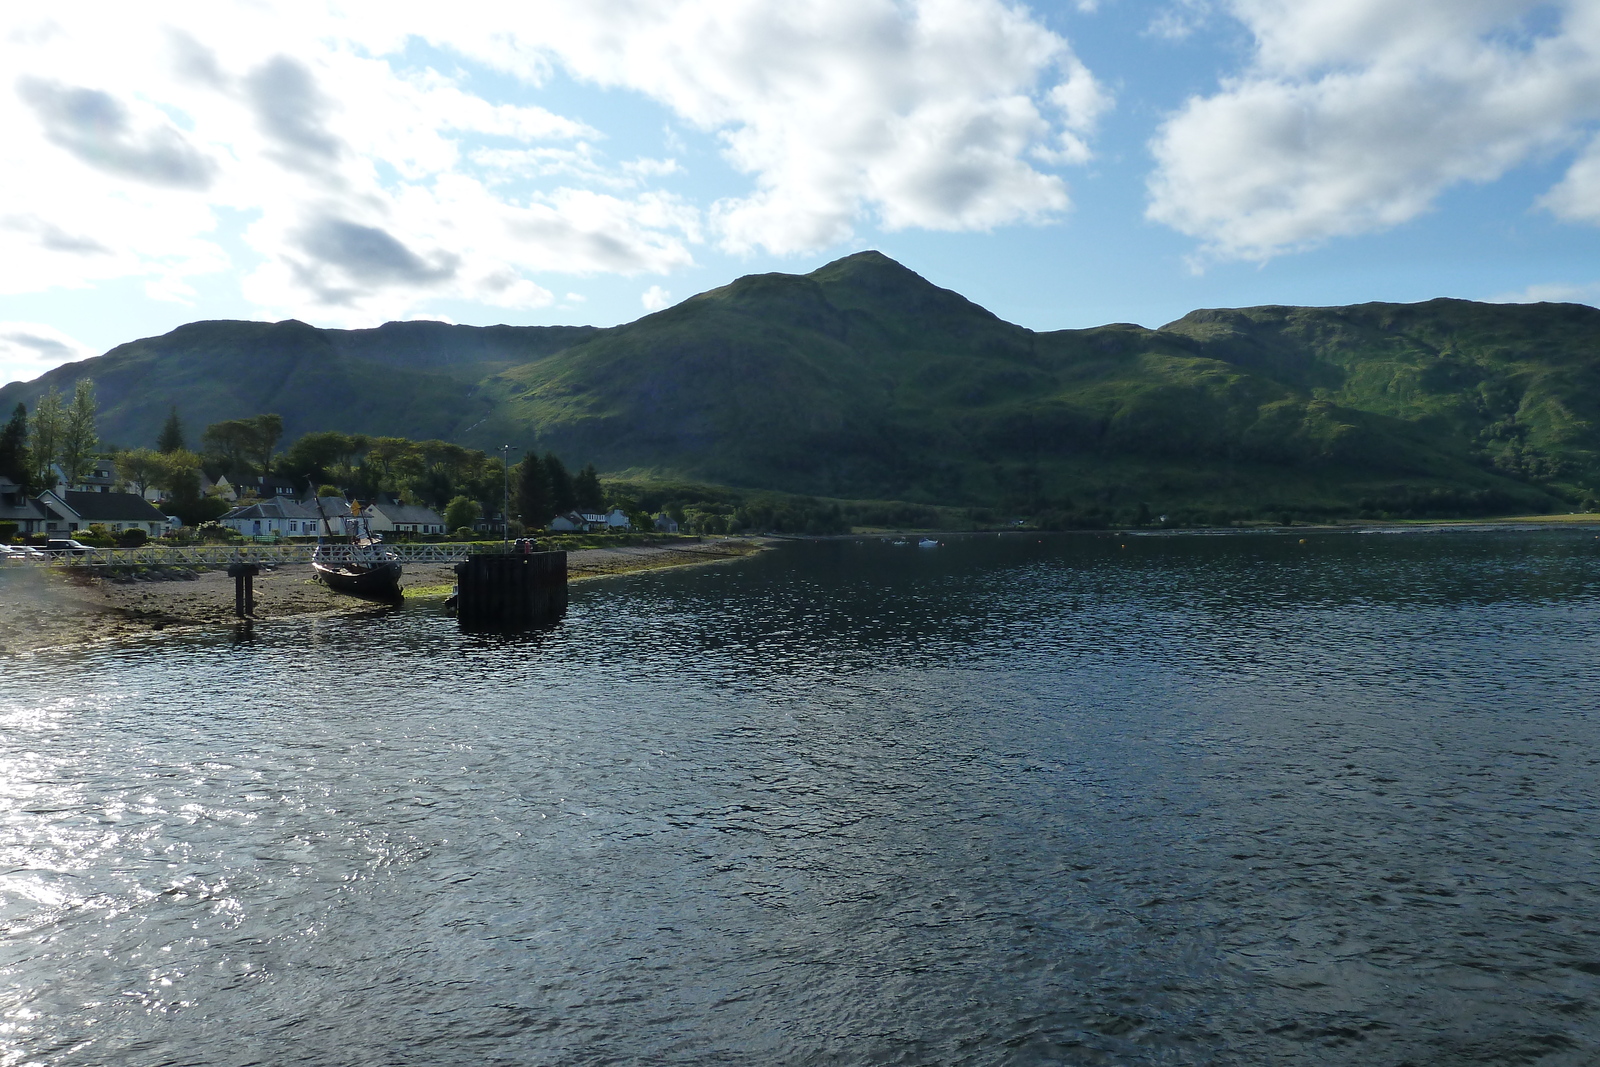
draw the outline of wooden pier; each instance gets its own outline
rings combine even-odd
[[[462,626],[469,628],[502,628],[537,625],[558,620],[567,608],[567,553],[559,551],[501,554],[473,554],[455,567],[458,577],[457,613]]]

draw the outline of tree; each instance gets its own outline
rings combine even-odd
[[[270,473],[273,453],[276,445],[283,435],[283,420],[280,414],[261,414],[247,421],[251,426],[252,432],[253,455],[260,460],[260,466],[263,476]]]
[[[200,493],[201,457],[189,451],[178,451],[162,457],[163,467],[157,486],[166,492],[165,508],[169,513],[177,515],[187,526],[194,526],[215,519],[228,510],[228,504],[216,496],[202,497]]]
[[[551,453],[546,453],[543,462],[551,487],[551,505],[555,514],[563,514],[576,508],[577,502],[572,478],[558,457]]]
[[[463,527],[470,528],[481,514],[481,506],[469,497],[461,495],[451,500],[445,510],[444,517],[447,530],[453,532]]]
[[[128,482],[136,493],[142,496],[147,489],[163,482],[165,473],[168,467],[166,454],[150,449],[134,449],[121,452],[114,457],[119,475]]]
[[[202,442],[207,451],[219,459],[225,473],[237,481],[247,470],[247,457],[255,450],[255,430],[250,420],[234,419],[211,424],[207,426],[202,436]]]
[[[525,455],[516,472],[516,489],[515,508],[526,526],[542,529],[557,512],[553,502],[550,479],[545,465],[536,454],[530,452]]]
[[[23,486],[25,493],[32,484],[34,471],[29,457],[27,408],[19,402],[3,430],[0,430],[0,478],[4,478]]]
[[[34,470],[33,486],[38,489],[54,488],[57,480],[50,468],[56,461],[65,427],[65,414],[59,394],[52,385],[35,406],[30,452]]]
[[[76,384],[73,399],[65,414],[64,427],[59,447],[62,470],[69,488],[79,482],[92,466],[99,441],[96,429],[97,404],[94,395],[93,384],[90,379],[80,379]]]
[[[303,435],[285,451],[278,463],[279,473],[294,479],[350,485],[358,479],[357,467],[361,456],[371,444],[366,435],[351,435],[335,431],[318,431]]]
[[[596,469],[592,463],[586,465],[573,480],[573,493],[578,509],[590,513],[601,512],[604,508],[604,495]]]
[[[181,422],[174,404],[157,440],[157,451],[164,454],[187,450]]]

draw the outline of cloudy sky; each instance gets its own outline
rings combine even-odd
[[[879,248],[929,278],[1036,330],[1130,321],[1156,326],[1196,307],[1461,298],[1600,301],[1600,9],[1596,0],[1040,0],[462,0],[125,2],[4,5],[0,22],[0,379],[31,378],[60,363],[200,318],[300,319],[322,326],[365,326],[400,317],[525,324],[623,322],[748,272],[804,271],[861,248]]]

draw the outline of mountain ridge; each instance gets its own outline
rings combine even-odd
[[[841,258],[805,275],[750,274],[619,327],[475,327],[423,321],[332,331],[298,322],[198,321],[0,390],[0,407],[33,402],[46,387],[93,376],[102,402],[102,437],[130,446],[150,442],[174,402],[189,427],[275,410],[285,417],[286,438],[326,429],[557,451],[611,469],[818,495],[1034,509],[1252,500],[1256,506],[1353,511],[1384,494],[1506,501],[1537,509],[1592,497],[1600,462],[1600,311],[1583,305],[1490,305],[1444,298],[1415,304],[1199,309],[1154,330],[1128,323],[1039,333],[1012,323],[873,250]]]

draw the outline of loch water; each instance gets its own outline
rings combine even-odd
[[[433,603],[370,618],[316,618],[0,660],[0,1065],[974,1064],[1579,1065],[1600,1060],[1600,529],[1215,535],[1015,535],[953,538],[936,550],[866,539],[797,543],[736,563],[578,584],[558,626],[522,635],[466,635]]]

